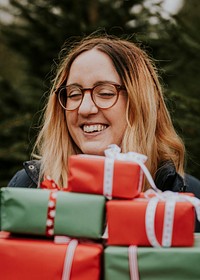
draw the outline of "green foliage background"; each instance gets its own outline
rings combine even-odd
[[[184,140],[188,153],[186,171],[200,179],[199,169],[200,165],[200,102],[199,98],[200,92],[199,66],[200,50],[200,20],[199,16],[200,8],[200,0],[185,1],[178,14],[167,18],[162,16],[162,0],[148,7],[148,1],[115,0],[62,0],[58,1],[52,0],[26,0],[20,1],[10,0],[8,6],[0,6],[0,16],[6,13],[13,18],[9,22],[1,20],[0,25],[0,90],[1,94],[0,103],[0,186],[5,186],[16,171],[22,168],[22,162],[30,158],[33,144],[39,128],[41,110],[45,102],[53,75],[53,70],[58,58],[58,54],[65,41],[71,38],[75,39],[95,31],[100,28],[106,30],[107,33],[122,36],[128,35],[133,41],[139,43],[154,58],[157,65],[165,92],[167,104],[170,110],[175,127]]]

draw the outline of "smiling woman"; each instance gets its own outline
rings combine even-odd
[[[106,35],[101,36],[90,36],[75,44],[68,53],[62,51],[62,58],[57,71],[45,110],[43,125],[36,142],[34,152],[41,159],[25,163],[25,170],[18,172],[10,182],[9,186],[39,187],[44,176],[50,175],[61,188],[67,186],[68,171],[67,167],[69,156],[76,154],[104,155],[104,150],[111,144],[116,144],[121,147],[122,152],[134,151],[148,156],[147,166],[158,187],[162,190],[185,191],[193,191],[196,195],[196,191],[185,185],[184,162],[185,150],[184,145],[174,129],[170,116],[165,104],[163,94],[153,62],[144,51],[131,41]],[[143,190],[148,189],[148,185],[144,183]]]
[[[82,153],[91,154],[104,155],[104,151],[110,144],[114,143],[121,146],[123,136],[127,125],[126,116],[126,112],[127,96],[121,86],[122,82],[109,56],[101,51],[94,47],[93,49],[84,52],[77,57],[72,64],[69,73],[67,81],[67,87],[70,85],[79,84],[80,90],[84,88],[85,95],[83,95],[76,107],[76,110],[70,111],[66,110],[66,118],[68,130],[76,145]],[[71,104],[72,100],[68,96],[66,104]],[[116,114],[118,114],[118,118],[116,118]]]

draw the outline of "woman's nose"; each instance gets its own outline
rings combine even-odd
[[[83,98],[82,102],[78,109],[78,114],[86,115],[93,114],[97,113],[98,111],[98,107],[96,107],[96,106],[92,99],[91,94],[88,90],[84,95]]]

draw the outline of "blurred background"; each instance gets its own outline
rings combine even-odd
[[[66,40],[73,40],[93,32],[99,29],[103,29],[109,34],[120,36],[128,35],[134,42],[138,43],[153,57],[158,68],[166,99],[167,105],[170,111],[174,125],[185,143],[187,151],[186,173],[187,172],[200,179],[200,97],[200,78],[199,74],[200,42],[200,0],[185,1],[181,0],[98,0],[17,0],[0,0],[0,145],[0,187],[6,186],[8,182],[17,170],[22,168],[22,162],[30,158],[33,145],[40,126],[41,112],[48,94],[55,67],[58,61],[58,54]]]

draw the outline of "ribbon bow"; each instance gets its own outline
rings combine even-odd
[[[56,190],[63,191],[68,191],[67,187],[62,188],[57,185],[53,179],[49,176],[45,176],[45,179],[41,182],[40,187],[42,189]]]
[[[115,144],[112,144],[107,147],[109,148],[104,151],[106,158],[108,158],[112,160],[117,160],[134,162],[138,164],[141,168],[145,175],[153,190],[159,193],[161,192],[156,186],[152,177],[149,171],[145,165],[144,163],[146,162],[148,156],[141,154],[135,152],[121,153],[121,149]]]
[[[146,211],[145,220],[145,224],[147,237],[151,245],[155,247],[171,247],[173,228],[175,208],[176,202],[190,202],[194,206],[197,216],[197,218],[200,222],[200,201],[198,198],[183,194],[177,193],[171,191],[167,191],[160,193],[158,193],[151,189],[149,189],[143,194],[149,201]],[[159,201],[165,201],[165,208],[164,219],[162,239],[161,245],[158,241],[155,234],[155,216],[157,205]]]

